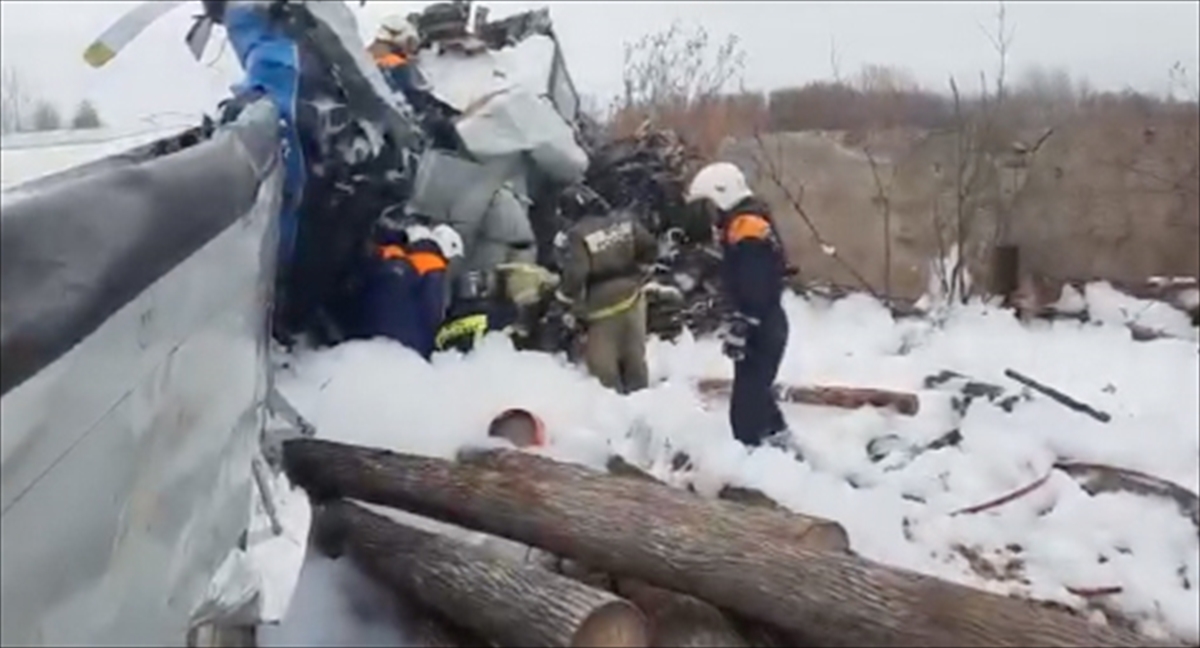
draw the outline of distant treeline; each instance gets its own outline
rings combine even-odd
[[[87,129],[103,127],[103,122],[94,104],[90,101],[85,99],[78,104],[68,120],[54,103],[36,95],[13,68],[5,67],[0,73],[0,133],[51,131],[65,129]]]
[[[1099,92],[1059,71],[1027,71],[1015,84],[988,87],[985,94],[974,88],[963,88],[957,102],[952,91],[935,92],[919,87],[907,73],[882,66],[867,66],[850,82],[830,79],[764,93],[738,93],[694,98],[657,106],[624,106],[612,114],[612,123],[618,132],[628,131],[653,113],[666,124],[716,145],[723,136],[745,136],[755,132],[842,131],[895,128],[934,130],[955,128],[956,111],[968,116],[985,102],[1002,102],[1005,122],[1013,126],[1052,126],[1068,116],[1083,113],[1148,115],[1175,112],[1191,114],[1197,110],[1196,98],[1190,95],[1185,102],[1133,91]]]

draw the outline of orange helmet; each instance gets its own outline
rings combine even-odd
[[[530,447],[544,447],[547,441],[544,424],[540,418],[527,410],[519,408],[509,408],[493,418],[488,429],[488,436],[506,438],[519,448],[524,449]]]

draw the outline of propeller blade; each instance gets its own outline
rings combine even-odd
[[[121,16],[100,35],[83,53],[84,60],[94,68],[100,68],[116,57],[119,52],[155,21],[178,6],[184,4],[187,0],[145,0],[137,5]]]

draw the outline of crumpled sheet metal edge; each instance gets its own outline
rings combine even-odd
[[[262,524],[249,514],[254,494],[249,465],[259,451],[268,376],[266,310],[273,284],[281,169],[268,161],[257,169],[268,172],[250,208],[232,217],[220,233],[194,242],[201,247],[165,271],[73,347],[3,396],[4,481],[25,472],[25,486],[5,483],[1,597],[0,644],[183,645],[189,623],[209,595],[222,589],[212,578],[248,527]],[[260,588],[284,592],[259,610],[272,617],[281,614],[295,582],[295,574],[270,582],[260,575]],[[268,136],[239,143],[246,151],[265,150],[272,157],[278,149],[273,116]],[[307,533],[301,516],[290,536]],[[159,218],[178,218],[178,208],[158,213]],[[115,250],[128,255],[146,249],[136,247]]]
[[[271,169],[271,158],[278,155],[274,107],[259,101],[254,111],[216,133],[212,139],[175,153],[126,166],[98,167],[94,173],[82,176],[68,175],[4,203],[4,225],[0,241],[0,395],[7,392],[62,356],[126,303],[249,210],[255,202],[262,173]]]

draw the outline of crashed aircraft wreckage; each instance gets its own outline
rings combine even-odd
[[[418,107],[391,91],[368,55],[350,8],[340,2],[232,2],[210,2],[187,38],[192,52],[199,53],[214,25],[222,25],[252,84],[240,87],[214,118],[171,137],[4,191],[2,364],[0,374],[4,406],[3,572],[0,644],[120,643],[177,645],[188,630],[217,619],[278,620],[295,585],[257,574],[254,556],[265,543],[284,543],[298,570],[308,522],[289,522],[288,507],[256,466],[278,461],[263,422],[264,409],[298,435],[313,432],[271,388],[270,338],[336,343],[340,310],[352,293],[358,251],[381,215],[449,222],[463,234],[469,268],[516,259],[553,264],[553,237],[569,221],[593,208],[634,210],[659,234],[664,259],[690,259],[682,231],[658,207],[684,172],[653,152],[671,150],[650,131],[621,144],[577,137],[584,119],[545,10],[477,24],[472,36],[432,43],[419,69],[433,100]],[[182,3],[154,1],[138,5],[86,52],[89,63],[103,66],[152,21]],[[670,167],[657,193],[647,193],[640,175]],[[437,4],[423,15],[461,14],[467,4]],[[95,472],[97,453],[129,459]],[[69,536],[99,544],[63,546]],[[171,428],[173,443],[162,444],[161,427]],[[197,543],[194,528],[213,529]],[[657,273],[675,283],[668,266]],[[90,245],[79,253],[80,232]]]
[[[393,93],[365,53],[353,16],[342,2],[207,2],[187,42],[198,53],[213,25],[222,24],[255,86],[240,89],[217,119],[154,143],[5,192],[0,387],[4,403],[0,643],[7,645],[118,644],[174,645],[200,625],[278,621],[286,609],[308,538],[307,499],[294,519],[260,466],[281,467],[319,503],[313,521],[319,547],[372,568],[372,575],[426,605],[426,630],[467,609],[435,645],[480,645],[458,630],[515,645],[915,645],[1149,645],[1143,636],[875,564],[853,555],[841,525],[784,511],[760,493],[722,492],[714,502],[665,486],[639,469],[609,463],[608,475],[513,452],[464,453],[455,463],[306,439],[314,431],[272,388],[268,337],[339,341],[339,313],[353,294],[357,253],[381,216],[451,224],[464,238],[468,268],[485,269],[516,260],[554,266],[553,239],[570,222],[595,211],[631,211],[659,240],[659,261],[651,281],[650,330],[663,335],[710,328],[719,309],[708,227],[679,203],[694,160],[679,137],[648,127],[621,141],[598,140],[579,105],[545,9],[476,25],[473,33],[438,29],[438,21],[462,24],[470,12],[467,3],[438,3],[413,19],[431,40],[418,65],[428,103]],[[456,541],[395,524],[341,498],[405,509],[540,548],[554,559],[558,575],[486,556]],[[153,1],[138,7],[89,50],[89,60],[101,66],[150,21],[179,3]],[[831,400],[810,389],[779,389],[790,400],[887,405],[912,415],[918,406],[908,395],[844,390]],[[509,410],[491,432],[532,447],[545,444],[545,430],[532,413]],[[270,541],[293,561],[290,582],[268,579],[253,558]],[[636,531],[653,525],[673,541],[646,544]],[[289,426],[280,435],[265,429],[264,409]],[[421,578],[460,578],[423,589]],[[706,569],[723,561],[748,569]]]
[[[228,2],[209,1],[186,40],[193,53],[201,52],[213,24],[222,24],[254,87],[235,89],[235,97],[223,105],[221,119],[230,120],[246,102],[268,95],[284,110],[287,178],[281,225],[280,273],[274,327],[277,339],[290,342],[300,334],[316,345],[335,343],[347,337],[346,309],[353,302],[361,250],[379,218],[453,226],[463,238],[465,259],[451,271],[492,271],[502,263],[535,263],[555,270],[554,235],[586,214],[623,209],[634,213],[660,240],[660,258],[648,285],[651,332],[671,338],[687,325],[705,331],[715,326],[718,297],[711,275],[716,254],[704,222],[697,233],[681,203],[684,182],[697,160],[675,134],[644,128],[632,137],[610,142],[581,110],[546,8],[488,22],[486,7],[476,7],[473,29],[465,29],[473,6],[461,1],[435,4],[408,18],[423,37],[414,65],[416,93],[393,92],[366,52],[349,9],[341,2],[270,2],[235,0]],[[165,9],[140,7],[129,14],[136,27],[114,25],[88,52],[89,61],[101,65]],[[568,338],[550,334],[534,345],[545,350],[562,350]],[[280,79],[271,67],[292,70],[298,79]]]

